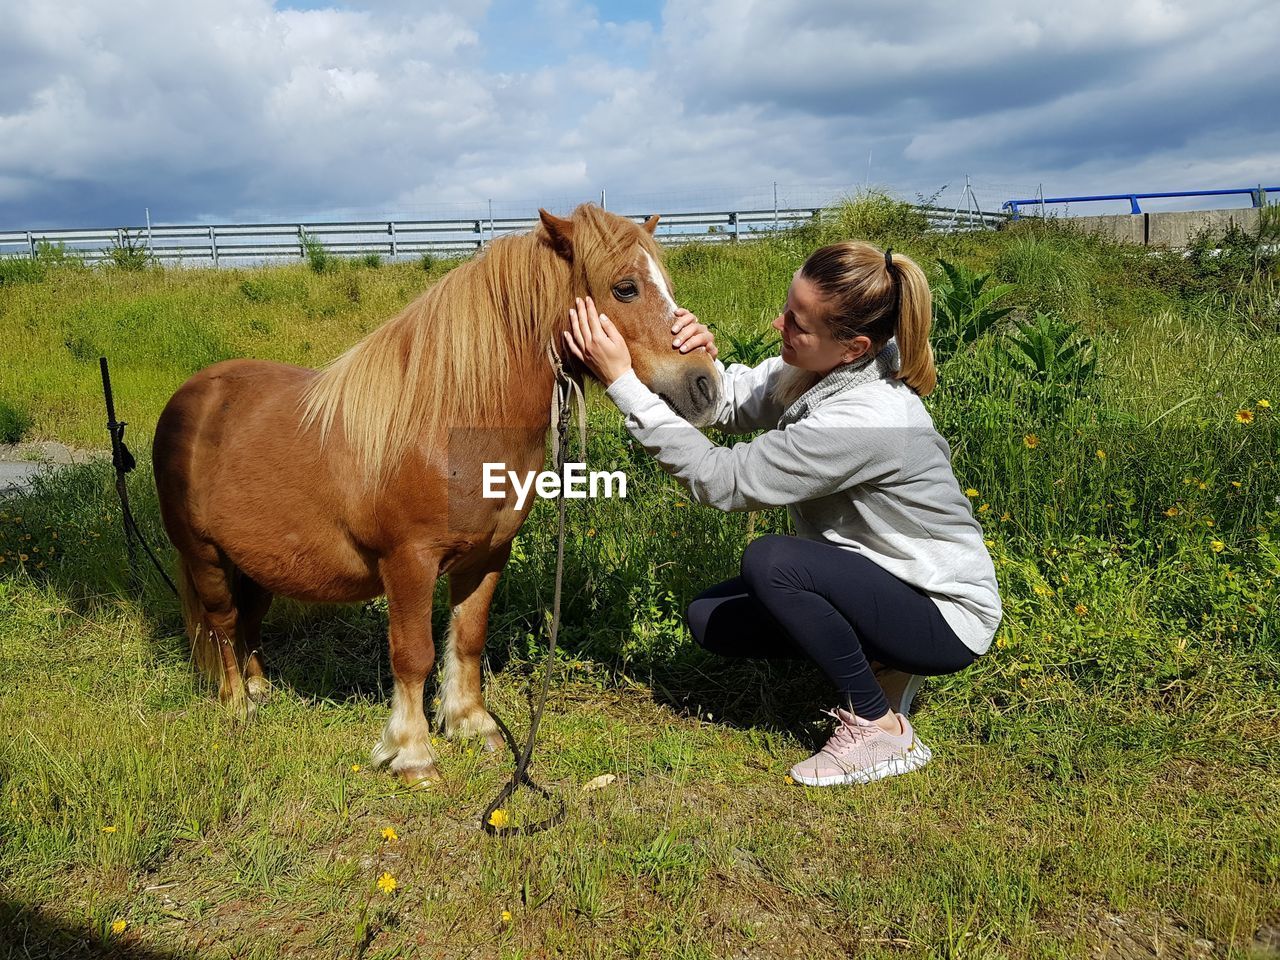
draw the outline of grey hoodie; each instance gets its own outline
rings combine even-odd
[[[860,552],[892,574],[927,593],[961,641],[978,655],[987,651],[1002,615],[993,563],[983,541],[983,532],[950,467],[950,450],[915,391],[894,376],[897,349],[892,344],[871,363],[858,368],[837,368],[786,410],[772,397],[784,361],[773,357],[754,368],[716,363],[721,377],[721,400],[712,425],[731,433],[768,430],[755,439],[728,447],[718,446],[674,412],[630,371],[606,389],[624,416],[627,429],[666,471],[687,487],[693,501],[729,511],[787,506],[798,535]]]

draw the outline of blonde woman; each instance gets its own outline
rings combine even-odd
[[[925,274],[912,260],[866,243],[845,241],[816,250],[795,275],[774,326],[782,336],[781,355],[753,367],[716,364],[722,378],[721,403],[713,425],[732,433],[767,431],[749,442],[719,447],[676,414],[634,376],[626,342],[589,299],[571,308],[567,347],[594,372],[624,415],[627,429],[699,503],[730,511],[786,506],[797,536],[764,536],[747,545],[739,576],[704,591],[687,609],[689,628],[702,647],[722,655],[764,658],[808,656],[835,685],[834,732],[822,750],[789,770],[795,781],[814,786],[862,783],[917,769],[932,757],[906,717],[916,678],[963,670],[988,649],[1002,614],[994,570],[980,527],[950,467],[950,451],[920,400],[934,389],[936,376],[930,343],[931,297]],[[716,350],[709,333],[690,312],[677,309],[673,318],[676,348]],[[912,678],[907,690],[897,685],[893,710],[871,666],[874,660]]]

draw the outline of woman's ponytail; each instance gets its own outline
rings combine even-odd
[[[927,396],[934,390],[937,378],[933,352],[929,339],[932,315],[932,299],[926,275],[914,261],[902,256],[893,256],[889,268],[896,281],[898,289],[898,313],[895,333],[900,355],[900,365],[898,376],[920,396]]]
[[[833,336],[840,341],[847,342],[864,335],[871,341],[873,350],[878,352],[892,338],[896,338],[900,357],[898,377],[922,397],[931,394],[936,384],[936,368],[929,340],[932,312],[932,299],[926,275],[913,260],[859,241],[846,241],[821,248],[812,254],[801,269],[801,273],[817,285],[830,311],[827,321]]]

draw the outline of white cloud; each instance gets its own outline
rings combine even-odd
[[[1271,13],[1260,1],[1141,0],[1124,6],[1093,0],[1031,8],[1008,0],[857,4],[836,0],[668,0],[659,27],[642,20],[612,19],[584,0],[496,0],[491,4],[365,0],[325,9],[278,9],[266,0],[148,0],[112,5],[80,0],[49,4],[0,0],[0,226],[135,221],[144,203],[159,218],[286,216],[356,207],[392,215],[482,197],[535,202],[610,193],[656,196],[754,189],[771,181],[850,185],[865,178],[868,150],[876,157],[874,179],[909,191],[931,189],[966,172],[996,180],[1095,190],[1194,187],[1280,176],[1280,132],[1260,119],[1274,112],[1267,93],[1280,87]]]

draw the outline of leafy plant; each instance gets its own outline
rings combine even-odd
[[[1,257],[0,262],[0,287],[25,283],[39,283],[45,278],[44,266],[39,262],[26,257]]]
[[[1039,312],[1030,321],[1014,321],[1015,332],[1010,333],[1000,347],[1000,354],[1009,366],[1026,380],[1032,389],[1029,400],[1034,411],[1049,415],[1059,414],[1066,405],[1083,395],[1096,376],[1096,355],[1092,342],[1079,332],[1079,324],[1066,321],[1051,313]]]
[[[119,269],[131,271],[140,271],[154,264],[155,259],[147,244],[142,238],[140,233],[136,236],[126,229],[122,229],[108,251],[106,258],[107,262]]]
[[[749,366],[754,366],[776,353],[779,341],[773,335],[771,329],[758,330],[753,333],[737,335],[727,331],[717,331],[716,335],[728,341],[729,348],[724,359],[724,363],[740,363]]]
[[[995,304],[1017,288],[1012,284],[999,284],[987,288],[991,273],[977,273],[963,266],[939,258],[938,262],[944,273],[944,280],[934,286],[932,343],[939,362],[944,361],[979,338],[1012,311],[1013,307],[999,307]]]
[[[365,254],[360,258],[360,262],[366,267],[374,269],[379,268],[382,264],[382,259],[381,255],[375,252],[370,252]]]
[[[319,239],[301,230],[300,241],[306,261],[313,272],[320,274],[328,272],[336,266],[336,259],[332,256]]]

